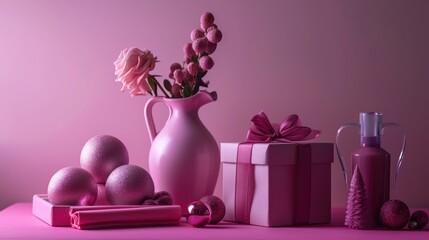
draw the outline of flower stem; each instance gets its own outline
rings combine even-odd
[[[151,76],[155,81],[159,88],[160,90],[161,88],[161,90],[165,96],[166,98],[170,98],[170,97],[161,85],[157,80],[155,77]]]

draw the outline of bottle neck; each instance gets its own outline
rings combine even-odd
[[[361,135],[361,146],[364,147],[380,147],[380,137],[373,136],[371,137],[362,137]]]

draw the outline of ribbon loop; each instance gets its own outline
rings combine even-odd
[[[246,139],[246,142],[288,142],[303,141],[313,139],[320,135],[321,131],[302,126],[301,122],[298,115],[294,114],[289,116],[284,119],[280,125],[270,123],[266,114],[261,111],[252,118],[251,121],[254,124],[249,128]]]

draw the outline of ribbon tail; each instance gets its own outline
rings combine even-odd
[[[283,130],[281,132],[281,137],[290,141],[303,141],[313,139],[321,134],[319,130],[315,130],[308,127],[300,126],[296,126],[289,129]]]
[[[320,130],[316,130],[312,129],[310,133],[305,137],[302,139],[303,141],[308,140],[310,140],[318,137],[321,133],[321,131]]]

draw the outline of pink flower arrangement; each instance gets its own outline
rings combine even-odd
[[[212,13],[206,12],[200,17],[200,28],[196,28],[191,32],[190,37],[192,42],[185,43],[183,48],[184,60],[182,64],[176,63],[171,64],[170,68],[169,79],[164,79],[162,86],[156,78],[161,76],[151,74],[155,67],[156,62],[158,62],[157,58],[147,49],[141,50],[135,47],[124,49],[120,54],[117,60],[114,62],[115,68],[116,81],[121,82],[122,86],[121,91],[129,90],[131,96],[142,96],[147,95],[158,96],[157,90],[160,89],[166,98],[182,98],[189,97],[198,93],[200,87],[208,87],[209,82],[202,79],[212,67],[213,68],[214,62],[211,56],[217,48],[217,44],[222,40],[222,33],[214,22],[214,17]]]

